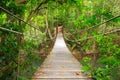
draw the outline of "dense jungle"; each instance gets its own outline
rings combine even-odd
[[[64,30],[63,31],[64,37],[65,43],[66,41],[67,46],[76,59],[79,61],[82,66],[82,70],[83,70],[82,74],[87,75],[85,76],[90,77],[94,80],[120,80],[120,0],[0,0],[0,80],[31,80],[31,78],[41,65],[50,53],[53,47],[56,38],[57,32],[56,30],[57,26],[63,26]]]

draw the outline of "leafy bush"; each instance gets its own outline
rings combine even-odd
[[[97,48],[99,51],[99,52],[95,66],[94,65],[92,62],[91,64],[92,60],[93,59],[88,58],[84,57],[86,58],[83,58],[82,65],[83,63],[83,70],[87,71],[92,74],[92,77],[98,80],[118,80],[120,79],[119,75],[120,77],[120,59],[119,61],[120,50],[119,46],[117,44],[113,44],[113,40],[114,38],[111,39],[111,37],[105,36],[101,37],[98,37],[97,40],[97,45],[98,43]]]

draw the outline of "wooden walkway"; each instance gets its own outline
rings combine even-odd
[[[56,39],[53,49],[49,55],[47,57],[36,73],[34,75],[32,78],[32,80],[92,80],[90,79],[89,79],[86,77],[82,75],[82,72],[81,67],[82,67],[79,62],[71,53],[67,47],[64,40],[63,35],[61,32],[59,32]]]

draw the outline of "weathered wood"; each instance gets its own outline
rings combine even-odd
[[[34,75],[32,78],[32,80],[57,80],[55,79],[60,80],[74,80],[72,79],[77,80],[92,80],[83,75],[82,74],[83,71],[81,69],[82,66],[80,64],[78,60],[77,62],[77,60],[71,53],[67,47],[64,40],[62,32],[58,32],[58,34],[53,48],[51,52],[47,57],[36,73]]]
[[[13,63],[11,61],[9,64],[5,66],[0,69],[0,73],[4,72],[5,71],[11,67],[9,66]]]

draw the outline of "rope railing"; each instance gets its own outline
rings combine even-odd
[[[117,29],[115,30],[101,34],[94,36],[92,36],[78,40],[74,41],[77,42],[82,41],[94,38],[101,36],[110,34],[115,33],[120,31],[120,29]]]
[[[93,28],[95,28],[99,26],[109,22],[115,19],[120,17],[120,15],[119,15],[117,16],[116,16],[110,19],[103,22],[97,24],[89,28],[85,29],[87,31]]]
[[[13,30],[8,29],[6,28],[0,27],[0,30],[2,30],[10,32],[16,34],[22,35],[34,38],[37,36],[39,35],[37,35],[32,37],[31,34],[27,34]]]
[[[118,30],[114,30],[109,32],[104,33],[94,36],[92,36],[81,39],[74,41],[71,42],[77,42],[89,39],[99,37],[97,36],[101,36],[113,33],[120,31],[120,29],[116,29]],[[120,17],[120,15],[116,16],[108,20],[97,24],[89,28],[85,29],[87,31],[93,28],[95,28],[101,25],[109,22],[115,19]]]
[[[37,28],[36,27],[25,21],[19,17],[15,15],[6,9],[0,6],[0,10],[1,9],[5,12],[17,19],[23,22],[31,27],[33,27],[34,29],[41,30]]]
[[[0,29],[5,31],[12,32],[13,33],[22,35],[23,33],[17,31],[11,30],[6,28],[0,27]]]
[[[101,34],[94,36],[92,36],[84,38],[77,40],[71,40],[64,36],[67,41],[74,42],[78,42],[86,40],[95,38],[101,36],[111,34],[118,32],[120,32],[120,29],[116,29],[116,30],[111,31]]]

